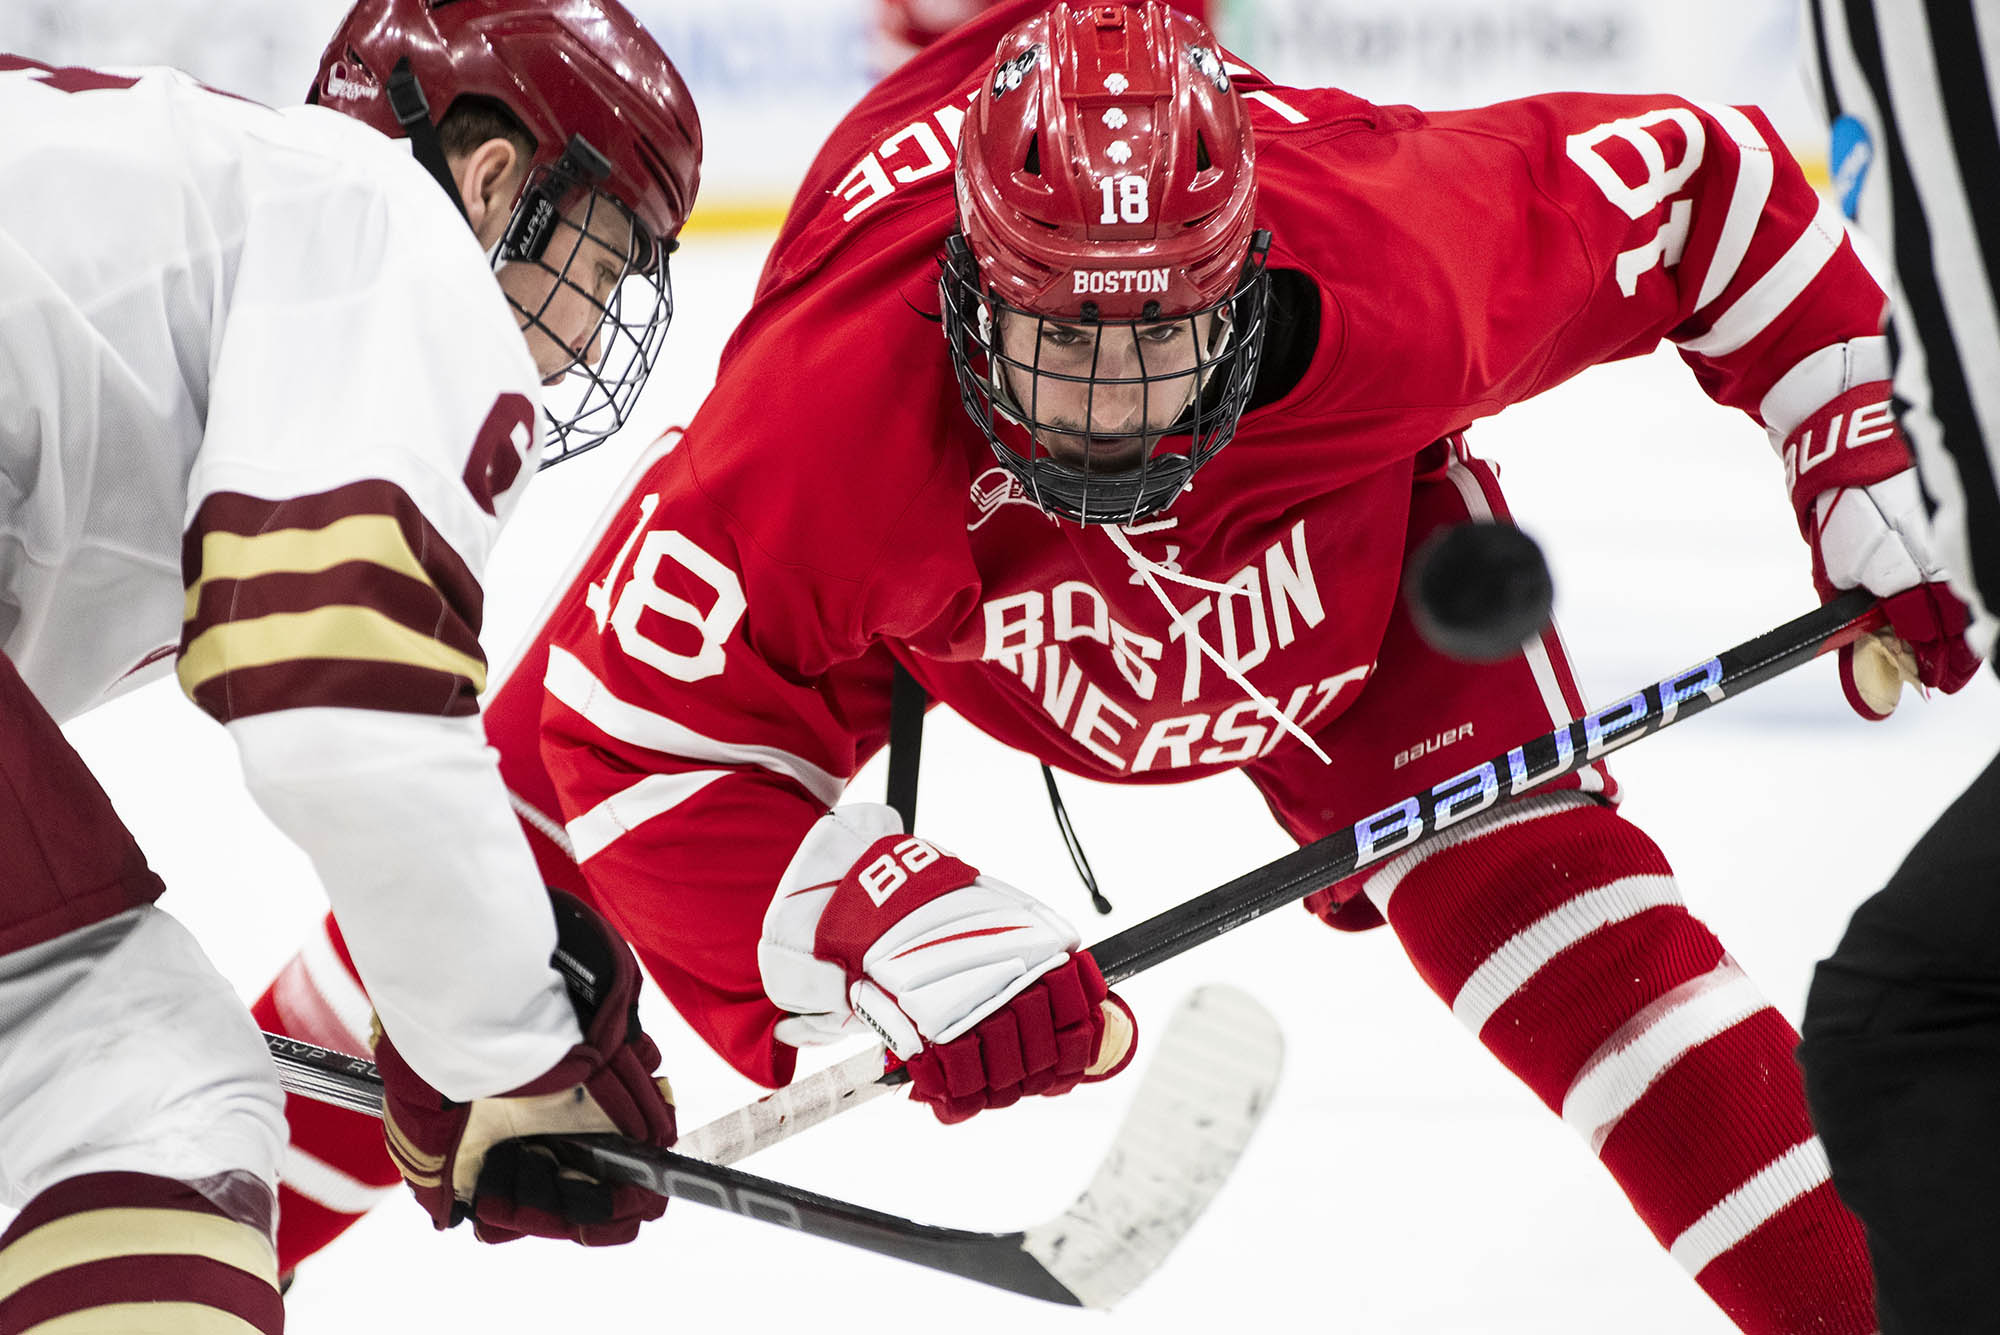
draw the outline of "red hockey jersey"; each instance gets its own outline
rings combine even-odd
[[[1068,770],[1109,781],[1172,782],[1296,753],[1300,747],[1216,662],[1223,657],[1308,733],[1368,702],[1367,683],[1398,589],[1415,457],[1435,441],[1594,365],[1676,342],[1710,396],[1755,414],[1774,384],[1815,351],[1877,335],[1885,298],[1762,114],[1668,97],[1559,94],[1442,115],[1370,104],[1336,90],[1284,88],[1234,66],[1255,132],[1261,225],[1273,235],[1269,264],[1294,295],[1290,387],[1246,413],[1237,436],[1162,517],[1119,533],[1050,520],[1011,485],[963,408],[938,323],[937,258],[954,222],[952,146],[1009,11],[933,46],[874,90],[835,131],[804,185],[702,410],[642,468],[580,573],[487,717],[516,793],[560,827],[600,903],[629,932],[677,1006],[742,1071],[769,1084],[789,1079],[794,1058],[760,989],[754,949],[769,895],[802,836],[886,735],[892,661],[994,738]],[[1172,616],[1124,549],[1209,587],[1166,582]],[[546,845],[545,869],[575,882]]]

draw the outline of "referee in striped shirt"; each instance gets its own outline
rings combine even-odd
[[[2000,1331],[2000,758],[1927,831],[1885,888],[1861,905],[1834,954],[1818,967],[1806,1007],[1799,1058],[1838,1190],[1865,1225],[1876,1272],[1882,1335]],[[2000,133],[1996,133],[1995,94],[2000,88],[2000,0],[1804,0],[1808,59],[1831,126],[1834,187],[1848,215],[1889,262],[1896,399],[1932,512],[1935,547],[1974,614],[1969,640],[1991,662],[2000,583]]]

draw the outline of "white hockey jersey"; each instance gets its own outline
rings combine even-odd
[[[535,367],[477,243],[450,201],[401,146],[332,111],[274,110],[206,89],[178,72],[59,69],[0,55],[0,328],[0,646],[54,717],[64,720],[173,665],[188,696],[231,730],[259,805],[313,857],[380,1014],[412,1064],[453,1098],[500,1092],[540,1074],[579,1038],[570,1007],[549,964],[553,919],[479,730],[481,570],[539,452]]]

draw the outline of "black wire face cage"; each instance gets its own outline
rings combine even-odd
[[[1137,319],[1096,319],[1094,303],[1084,303],[1081,320],[1062,320],[1014,306],[982,288],[977,264],[960,233],[948,239],[940,282],[944,328],[964,405],[986,436],[997,459],[1046,513],[1084,524],[1130,523],[1161,512],[1180,494],[1196,471],[1231,441],[1253,388],[1267,326],[1269,233],[1257,232],[1234,290],[1200,310],[1161,316],[1152,305]],[[1171,426],[1144,428],[1172,412]]]
[[[674,308],[667,256],[677,243],[653,237],[632,215],[599,187],[611,174],[610,163],[576,135],[555,164],[537,172],[528,183],[494,259],[496,271],[513,264],[535,265],[550,277],[546,291],[527,304],[511,290],[507,298],[531,343],[543,338],[570,352],[570,361],[541,392],[546,441],[540,467],[563,461],[594,447],[623,426],[654,365]],[[594,332],[584,327],[595,312]]]

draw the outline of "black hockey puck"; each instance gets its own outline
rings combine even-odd
[[[1464,662],[1493,662],[1513,655],[1547,626],[1552,610],[1554,585],[1539,544],[1517,527],[1502,521],[1469,521],[1448,528],[1426,540],[1409,564],[1404,590],[1416,628],[1428,644],[1441,653]]]

